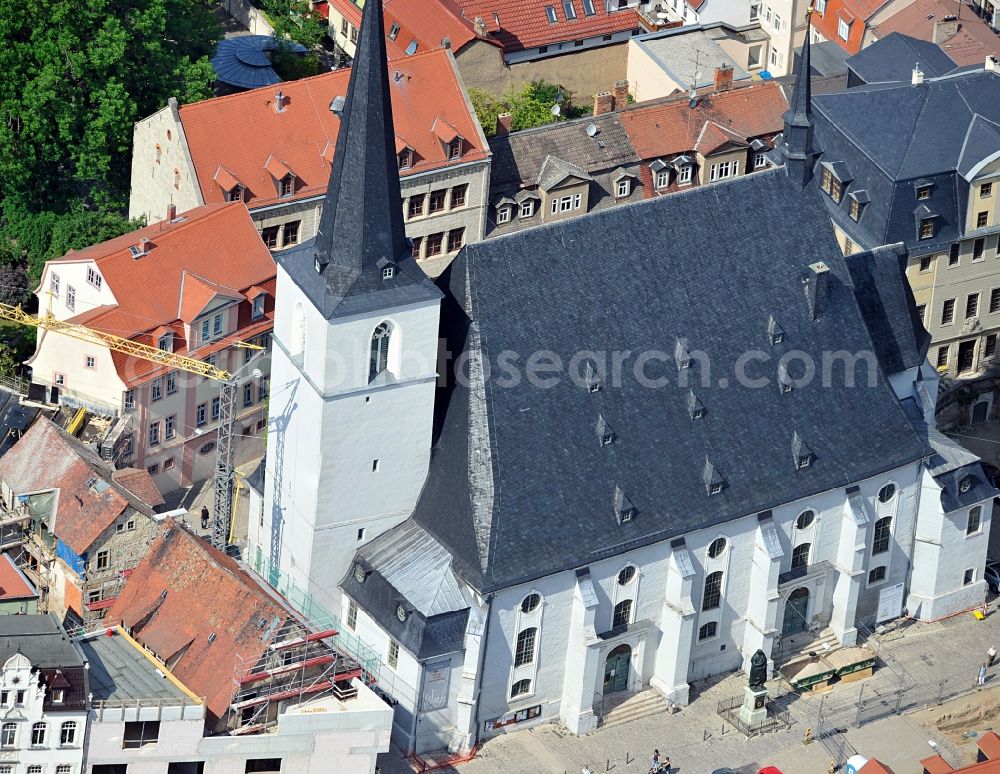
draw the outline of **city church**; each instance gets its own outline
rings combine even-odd
[[[796,635],[825,636],[847,646],[878,621],[905,615],[928,622],[980,604],[993,490],[976,459],[933,428],[938,375],[926,360],[928,342],[903,275],[901,245],[843,257],[812,179],[814,165],[808,39],[774,169],[468,245],[437,284],[423,275],[405,238],[385,47],[381,3],[368,2],[317,238],[279,254],[266,475],[250,534],[250,563],[280,591],[336,612],[343,634],[367,643],[382,661],[377,685],[396,704],[394,739],[405,751],[467,750],[493,733],[554,721],[579,734],[594,729],[605,696],[653,688],[669,702],[686,705],[692,680],[744,668],[759,648],[773,660]]]

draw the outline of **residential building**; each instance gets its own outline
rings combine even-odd
[[[635,101],[645,101],[667,96],[680,92],[687,94],[691,91],[715,87],[715,70],[730,71],[730,84],[750,80],[753,72],[765,69],[768,55],[768,37],[758,23],[748,27],[735,28],[723,23],[709,25],[686,26],[634,38],[628,45],[627,79]]]
[[[866,37],[864,45],[884,38],[895,32],[937,44],[958,66],[981,65],[989,55],[1000,56],[1000,39],[989,24],[969,11],[968,6],[960,7],[945,0],[914,0],[908,4],[889,3],[872,19],[873,25]],[[987,0],[973,1],[973,7],[985,8],[996,5]]]
[[[811,7],[820,5],[810,0],[755,0],[751,5],[751,20],[757,20],[768,35],[770,40],[766,69],[772,76],[777,77],[790,74],[797,69],[795,65],[796,53],[802,45],[807,27],[806,12]],[[818,64],[813,60],[813,67]]]
[[[0,615],[10,614],[29,615],[37,614],[38,593],[32,583],[18,567],[9,553],[1,553],[0,558]]]
[[[166,108],[136,124],[134,141],[130,217],[144,217],[151,223],[170,218],[168,214],[237,199],[245,204],[266,246],[274,252],[296,246],[316,235],[339,130],[349,71],[344,69],[271,87],[179,106],[172,100]],[[422,264],[429,273],[438,274],[464,243],[483,239],[489,182],[489,155],[487,145],[449,50],[440,49],[394,60],[391,98],[401,116],[395,135],[397,162],[403,180],[407,233]]]
[[[0,458],[0,492],[8,506],[4,517],[19,519],[24,531],[19,545],[11,550],[41,593],[43,608],[79,623],[88,624],[100,619],[120,590],[125,578],[135,567],[147,551],[150,538],[158,531],[153,509],[164,503],[151,477],[145,470],[118,470],[49,420],[41,419],[29,428],[11,450]]]
[[[275,271],[273,262],[242,202],[210,204],[46,263],[36,294],[41,308],[61,320],[208,363],[238,377],[235,458],[238,465],[262,454],[263,406],[268,390],[266,353],[248,364],[257,351],[240,347],[241,342],[267,347],[273,319]],[[106,454],[119,467],[134,467],[149,472],[163,493],[209,477],[215,470],[215,438],[220,416],[220,382],[115,350],[99,339],[90,341],[42,329],[35,353],[29,360],[34,382],[43,385],[56,401],[116,417],[115,443]]]
[[[2,618],[3,635],[0,642],[0,770],[6,768],[9,773],[82,774],[87,727],[89,682],[84,658],[52,615],[15,615]]]
[[[488,224],[489,235],[508,233],[524,227],[563,220],[607,207],[643,199],[644,192],[640,177],[639,162],[617,113],[609,113],[511,133],[501,132],[489,141],[493,158],[490,197],[492,208]]]
[[[275,427],[265,469],[264,502],[253,504],[249,551],[261,573],[278,589],[336,610],[345,629],[367,639],[383,659],[381,687],[397,700],[394,738],[407,751],[447,748],[459,754],[503,730],[557,721],[576,734],[593,730],[603,695],[651,686],[669,701],[685,704],[691,681],[742,667],[756,650],[790,652],[795,634],[824,631],[839,644],[854,644],[863,628],[903,613],[928,621],[981,605],[993,488],[973,456],[961,453],[933,428],[938,373],[925,361],[929,337],[916,318],[896,245],[844,257],[827,223],[821,194],[809,181],[813,128],[808,110],[809,45],[784,128],[784,167],[531,229],[465,246],[438,288],[419,276],[403,236],[390,113],[367,123],[366,101],[380,102],[389,87],[378,3],[368,3],[358,45],[352,111],[346,111],[321,239],[300,251],[280,253],[272,418]],[[819,385],[809,380],[802,352],[816,365],[832,352],[857,353]],[[437,391],[439,335],[450,355]],[[732,317],[717,314],[737,296],[741,307]],[[343,173],[364,158],[364,180]],[[748,373],[744,353],[762,353]],[[356,214],[384,212],[379,222]]]
[[[95,773],[140,766],[143,772],[219,774],[236,771],[321,773],[332,771],[375,773],[377,754],[388,750],[392,709],[363,682],[361,667],[329,642],[337,632],[309,628],[292,613],[283,600],[267,592],[232,560],[168,518],[108,618],[116,626],[81,637],[78,643],[89,663],[92,700],[86,758]]]
[[[518,86],[539,79],[555,83],[586,99],[610,80],[625,77],[625,45],[630,37],[643,31],[637,12],[643,5],[639,0],[558,0],[554,2],[499,0],[386,0],[383,18],[389,55],[410,54],[447,45],[453,49],[464,84],[499,95],[510,85]],[[331,0],[330,34],[339,47],[353,58],[360,28],[362,0]]]
[[[788,104],[784,86],[774,83],[757,83],[743,88],[702,93],[693,101],[683,97],[650,103],[638,103],[619,113],[619,118],[640,161],[639,173],[646,197],[654,197],[767,169],[770,165],[766,157],[782,127],[782,114]],[[725,74],[717,71],[720,86],[725,83]]]
[[[877,14],[886,4],[884,0],[821,0],[813,5],[815,12],[811,14],[810,29],[811,42],[833,41],[850,54],[855,54],[860,51]]]
[[[929,77],[917,68],[910,78],[890,84],[861,85],[843,92],[818,95],[812,101],[818,145],[822,150],[812,165],[813,186],[822,192],[824,204],[844,253],[899,242],[905,244],[909,254],[905,270],[916,299],[917,311],[933,339],[932,363],[944,374],[966,378],[980,375],[995,356],[1000,326],[1000,288],[995,290],[1000,213],[996,203],[1000,194],[1000,66],[991,60],[986,67],[966,68],[941,77]],[[992,391],[986,391],[982,400],[974,402],[965,421],[985,419],[992,411]],[[934,121],[934,116],[948,116],[947,122]],[[880,47],[880,41],[864,54]]]

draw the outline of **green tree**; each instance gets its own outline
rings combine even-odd
[[[320,72],[320,62],[316,54],[310,52],[305,54],[295,52],[290,41],[286,39],[278,39],[276,48],[270,54],[271,63],[278,76],[284,81],[288,81],[316,75]]]
[[[187,101],[210,96],[214,77],[208,60],[221,33],[208,0],[89,0],[82,4],[61,0],[0,0],[0,100],[0,193],[5,209],[18,205],[28,212],[64,212],[73,202],[121,207],[127,197],[130,169],[130,148],[134,121],[161,108],[170,95]]]
[[[511,115],[511,129],[515,131],[543,125],[582,115],[585,111],[574,107],[572,103],[572,94],[563,90],[557,85],[540,80],[536,80],[519,87],[509,87],[500,98],[480,89],[470,88],[469,92],[473,107],[486,135],[491,137],[495,134],[498,115],[508,111]],[[560,107],[559,115],[553,114],[552,109],[557,103]]]
[[[326,33],[327,23],[320,14],[310,9],[308,0],[262,0],[261,5],[273,27],[275,36],[288,38],[311,49],[319,45]]]
[[[469,87],[468,93],[474,110],[486,136],[491,136],[495,134],[498,116],[507,110],[507,106],[503,101],[484,90],[474,87]]]

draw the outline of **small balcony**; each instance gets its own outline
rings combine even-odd
[[[684,25],[682,16],[668,6],[665,0],[660,0],[646,7],[640,6],[637,10],[641,26],[648,32],[655,32]]]

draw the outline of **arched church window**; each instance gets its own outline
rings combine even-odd
[[[377,326],[372,335],[371,343],[369,381],[373,380],[378,375],[387,370],[388,364],[389,347],[392,330],[391,325],[386,321]]]

